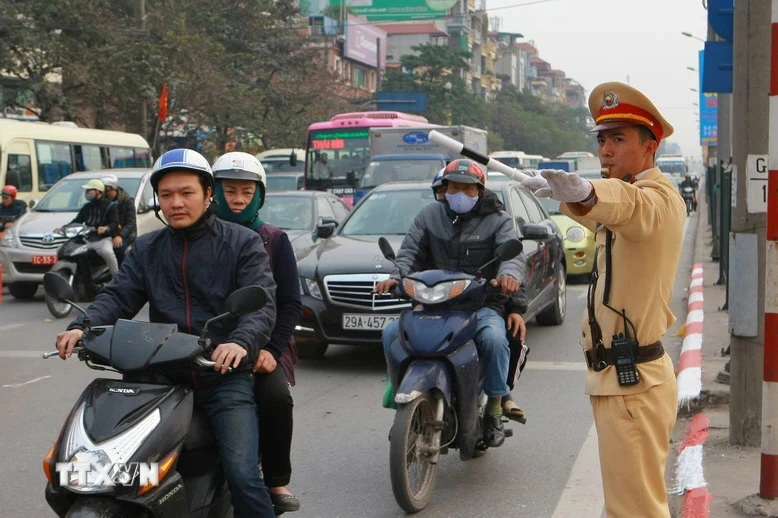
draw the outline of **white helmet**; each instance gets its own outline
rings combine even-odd
[[[100,179],[106,187],[110,187],[116,190],[119,186],[118,178],[114,175],[105,175],[100,178]]]
[[[247,180],[259,182],[264,190],[266,187],[266,174],[264,169],[260,162],[256,157],[244,152],[230,152],[223,155],[216,160],[212,167],[213,173],[216,180],[228,179]]]
[[[165,173],[176,170],[182,170],[194,172],[202,178],[206,180],[208,186],[213,189],[214,185],[214,177],[210,165],[205,157],[193,150],[187,149],[175,149],[166,152],[156,161],[152,169],[152,173],[150,177],[150,182],[154,191],[157,191],[157,187],[161,178]]]

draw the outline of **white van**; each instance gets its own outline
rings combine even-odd
[[[521,151],[495,151],[489,156],[511,167],[518,169],[533,169],[537,168],[539,163],[545,158],[540,155],[533,155],[527,154]]]
[[[0,261],[3,285],[7,286],[12,296],[18,299],[28,299],[34,296],[44,275],[57,260],[57,250],[68,239],[52,231],[73,220],[81,207],[87,202],[84,196],[85,191],[81,186],[90,179],[109,174],[116,175],[120,185],[135,201],[138,236],[162,227],[162,222],[156,218],[153,209],[153,192],[149,180],[151,169],[115,169],[75,173],[67,176],[54,185],[32,209],[16,220],[11,228],[5,231],[0,242]]]
[[[71,122],[60,122],[50,123],[0,119],[0,186],[11,184],[18,189],[18,198],[28,202],[38,199],[59,180],[74,172],[134,167],[151,167],[150,147],[145,139],[139,135],[115,131],[80,128]]]
[[[255,155],[262,165],[268,175],[276,173],[304,173],[304,150],[300,148],[279,148],[262,152]],[[294,152],[296,159],[293,164],[291,156]]]

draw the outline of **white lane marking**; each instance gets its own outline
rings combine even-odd
[[[10,384],[3,385],[2,388],[16,388],[42,380],[51,377],[50,375],[40,377],[22,383]]]
[[[535,361],[528,359],[525,369],[534,370],[553,370],[576,371],[586,371],[587,369],[586,365],[583,359],[579,362],[548,361]]]
[[[604,514],[604,500],[602,487],[596,428],[593,423],[577,456],[570,475],[553,514],[551,518],[598,518]]]
[[[26,324],[22,323],[16,323],[14,324],[9,324],[0,326],[0,331],[5,331],[17,328],[22,327]]]
[[[48,351],[39,351],[17,350],[9,350],[7,351],[0,351],[0,359],[8,359],[29,358],[33,358],[42,359],[42,355]],[[54,348],[52,346],[52,351]]]

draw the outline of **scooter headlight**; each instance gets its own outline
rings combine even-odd
[[[108,478],[115,484],[130,484],[135,476],[126,471],[126,465],[144,441],[161,422],[160,409],[155,409],[135,425],[121,433],[100,443],[93,443],[86,432],[84,425],[84,405],[82,404],[77,410],[62,440],[59,458],[59,463],[81,463],[89,465],[84,475],[79,472],[77,466],[73,466],[67,472],[59,471],[60,483],[64,488],[77,493],[106,493],[114,491],[115,487],[107,482],[98,469],[111,465]]]
[[[472,280],[459,280],[443,282],[430,287],[419,281],[406,278],[404,281],[404,288],[406,293],[413,299],[423,304],[435,304],[447,301],[456,297],[463,293],[470,284]]]

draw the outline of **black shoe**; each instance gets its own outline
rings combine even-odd
[[[274,508],[277,513],[290,512],[294,512],[300,510],[300,504],[298,500],[294,495],[288,494],[271,494],[271,498]]]
[[[505,435],[503,425],[500,417],[486,415],[483,419],[484,432],[483,433],[485,445],[491,447],[498,447],[502,445],[505,439]]]

